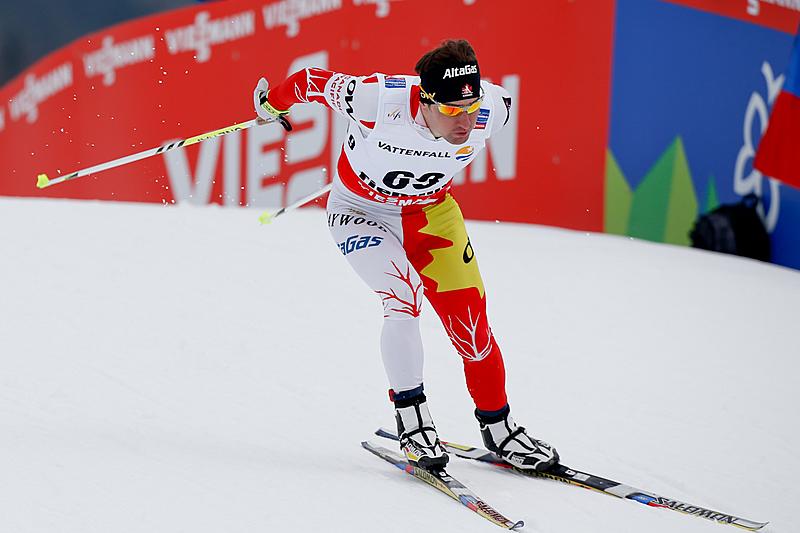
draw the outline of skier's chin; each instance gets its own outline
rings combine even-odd
[[[459,145],[463,144],[468,140],[470,135],[470,131],[465,132],[457,133],[452,133],[445,138],[449,143],[455,145]]]

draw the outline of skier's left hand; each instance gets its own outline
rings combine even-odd
[[[288,131],[292,129],[291,125],[288,121],[285,116],[289,114],[289,110],[279,110],[272,106],[268,101],[269,87],[268,81],[262,77],[258,82],[253,95],[254,104],[255,110],[259,118],[266,121],[272,122],[276,120]]]

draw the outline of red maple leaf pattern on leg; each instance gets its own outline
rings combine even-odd
[[[452,342],[461,356],[468,361],[480,361],[486,358],[492,352],[492,336],[490,331],[486,338],[486,344],[481,347],[478,342],[479,323],[481,316],[479,312],[473,322],[471,310],[468,306],[468,321],[466,323],[454,315],[448,316],[448,322],[445,327]],[[461,327],[462,332],[457,332],[453,322],[454,318]]]
[[[397,273],[386,272],[387,275],[399,279],[408,286],[413,297],[411,301],[406,300],[397,295],[394,289],[387,291],[374,291],[382,297],[385,311],[393,311],[410,315],[412,317],[416,317],[420,316],[421,310],[421,299],[419,294],[422,289],[423,285],[420,280],[415,287],[412,282],[410,272],[410,266],[407,266],[405,275],[393,260],[391,263]],[[391,302],[398,302],[403,307],[387,309]],[[389,316],[385,313],[384,317]]]

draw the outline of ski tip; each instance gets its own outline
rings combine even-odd
[[[381,427],[375,431],[375,435],[385,438],[393,440],[398,440],[396,434],[391,430],[387,428]]]
[[[516,530],[525,526],[524,521],[520,520],[515,523],[508,529],[512,530]]]
[[[50,182],[50,180],[46,174],[39,174],[37,177],[37,185],[36,183],[37,188],[42,189],[48,186]]]

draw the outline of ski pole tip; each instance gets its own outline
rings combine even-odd
[[[39,174],[37,178],[37,188],[41,189],[46,187],[50,184],[50,180],[46,174]]]
[[[260,215],[258,219],[262,226],[263,225],[270,224],[272,221],[273,216],[267,211],[265,211]]]

